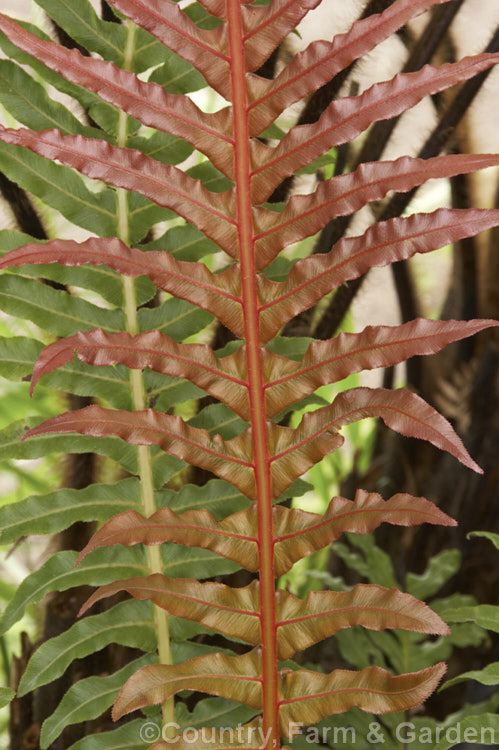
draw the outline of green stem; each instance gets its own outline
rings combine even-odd
[[[137,446],[139,472],[142,494],[142,507],[145,517],[151,516],[156,510],[150,450],[148,446]],[[154,605],[154,618],[157,632],[159,663],[165,665],[172,664],[169,632],[168,613],[163,609]],[[137,309],[134,278],[123,276],[126,329],[132,336],[138,333]],[[127,190],[118,189],[118,236],[126,245],[130,244]],[[132,402],[134,411],[146,409],[146,401],[142,371],[134,369],[131,372]],[[163,570],[160,546],[147,546],[148,566],[152,574],[162,574]],[[128,31],[124,62],[124,69],[131,69],[135,44],[136,28],[135,24],[127,22]],[[119,117],[117,145],[122,148],[126,147],[127,139],[127,114],[120,110]],[[163,725],[173,725],[175,719],[174,706],[174,699],[170,698],[162,705]]]
[[[0,651],[2,659],[3,665],[3,669],[5,677],[5,684],[9,686],[11,685],[11,670],[10,665],[9,654],[7,648],[5,636],[0,637]]]

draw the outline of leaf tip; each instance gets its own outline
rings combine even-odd
[[[469,467],[471,469],[476,473],[480,475],[484,475],[484,471],[470,456],[469,459],[466,463],[465,465]]]
[[[31,437],[32,430],[35,428],[30,429],[26,424],[24,427],[24,433],[20,438],[20,442],[24,442],[27,438]]]
[[[425,669],[420,673],[427,673],[429,676],[426,682],[427,689],[425,690],[426,694],[419,705],[422,705],[437,689],[447,671],[447,664],[444,662],[439,662],[431,667]]]
[[[436,679],[438,675],[438,680],[437,685],[446,673],[447,671],[447,663],[442,661],[437,663],[434,668],[435,677]]]
[[[80,552],[75,562],[75,567],[78,567],[83,560],[91,550],[92,549],[89,549],[90,544],[87,544]]]
[[[129,691],[129,684],[131,680],[128,680],[121,688],[112,707],[111,714],[112,720],[115,722],[133,711],[138,709],[147,704],[146,702],[141,702],[140,697],[142,695],[140,690],[136,691],[130,701],[130,695],[126,695]],[[139,670],[133,677],[140,673],[143,670]]]
[[[113,722],[115,722],[119,720],[125,713],[125,712],[118,709],[115,703],[112,708],[111,715]]]
[[[102,597],[98,596],[101,589],[96,590],[83,604],[78,612],[78,617],[80,617],[86,613],[93,605],[97,601]]]
[[[34,394],[34,390],[38,382],[39,378],[35,373],[34,371],[31,379],[29,392],[30,398],[33,398]]]

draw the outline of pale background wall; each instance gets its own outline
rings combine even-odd
[[[459,137],[464,149],[471,153],[499,153],[499,68],[492,71],[475,100],[459,131]],[[481,53],[499,24],[499,0],[466,0],[451,26],[451,34],[459,57]],[[358,325],[370,322],[389,324],[398,323],[398,312],[389,269],[372,269],[353,308]],[[302,40],[292,37],[296,47],[302,47],[316,37],[330,39],[333,34],[345,32],[367,4],[368,0],[352,0],[348,2],[333,0],[324,0],[321,6],[308,14],[300,29]],[[435,114],[431,101],[428,97],[402,117],[382,158],[394,159],[403,154],[415,155],[435,124]],[[362,91],[377,81],[389,79],[401,69],[407,56],[407,49],[396,35],[380,45],[357,65],[354,75]],[[410,262],[430,269],[435,278],[432,293],[427,295],[425,314],[433,314],[446,294],[448,263],[442,253],[433,253],[429,256],[420,256]],[[491,206],[497,186],[498,169],[483,171],[472,178],[475,202],[481,206]],[[446,191],[445,183],[434,180],[419,191],[413,210],[429,211],[436,207],[431,205],[433,198],[441,205]],[[359,234],[373,221],[368,208],[357,217],[349,232]],[[412,21],[415,31],[423,28],[427,21],[428,13]]]

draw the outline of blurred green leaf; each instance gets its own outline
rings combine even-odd
[[[117,235],[117,225],[115,191],[110,188],[104,188],[95,193],[88,189],[83,178],[71,169],[44,158],[24,148],[0,142],[0,168],[8,178],[35,195],[42,195],[45,203],[58,211],[73,224],[105,237]]]
[[[444,737],[438,741],[433,750],[446,750],[464,741],[471,744],[492,745],[497,746],[499,743],[499,715],[488,713],[482,715],[466,717],[456,725],[446,728]]]
[[[44,749],[49,747],[60,735],[66,726],[91,720],[97,718],[112,705],[119,691],[127,679],[139,668],[155,663],[157,659],[156,654],[151,654],[134,660],[118,671],[108,676],[94,676],[83,679],[71,686],[65,694],[54,712],[43,722],[40,738],[40,747]]]
[[[0,708],[6,707],[15,696],[15,691],[10,688],[6,687],[0,687]]]
[[[93,484],[80,490],[63,488],[43,495],[37,495],[0,507],[0,544],[14,543],[18,538],[30,534],[55,534],[78,521],[104,521],[116,514],[130,509],[141,510],[141,491],[139,479],[130,478],[111,484]]]
[[[473,622],[482,627],[495,632],[499,632],[499,607],[491,605],[485,605],[467,606],[444,610],[441,616],[446,622],[451,623]]]
[[[143,248],[146,251],[164,251],[173,255],[178,259],[184,261],[197,261],[204,256],[211,255],[219,251],[218,246],[210,240],[205,237],[201,232],[191,225],[185,224],[185,225],[172,227],[159,238],[144,245]]]
[[[68,750],[144,750],[144,742],[141,737],[140,730],[146,722],[144,718],[131,721],[120,727],[111,731],[86,736],[72,745]]]
[[[118,110],[102,101],[98,95],[68,81],[59,74],[49,69],[35,58],[19,49],[6,38],[4,34],[0,31],[0,46],[7,57],[31,68],[45,82],[52,85],[60,91],[72,97],[86,109],[93,120],[108,133],[116,133],[118,128]],[[24,22],[19,20],[18,22],[22,27],[46,41],[50,40],[49,36],[34,24]]]
[[[68,267],[56,263],[46,264],[26,265],[11,269],[9,273],[47,279],[63,285],[86,289],[98,294],[111,305],[117,307],[124,307],[123,290],[123,277],[105,266],[92,266],[88,264],[77,267]],[[0,230],[0,255],[29,243],[38,243],[41,247],[45,242],[34,240],[31,236],[15,230]],[[156,289],[152,283],[147,277],[143,276],[133,280],[138,307],[144,304],[154,297]]]
[[[19,696],[23,695],[54,680],[64,673],[74,659],[82,658],[103,648],[111,643],[115,643],[144,651],[155,652],[157,643],[151,603],[147,601],[128,600],[100,614],[83,617],[61,634],[42,643],[34,653],[29,661],[19,686]]]
[[[499,534],[491,532],[483,531],[473,531],[468,534],[467,537],[468,538],[480,537],[485,538],[491,541],[498,550],[499,548]]]
[[[423,600],[434,595],[458,570],[461,562],[461,553],[457,550],[444,550],[431,558],[424,572],[420,575],[408,573],[406,577],[406,590],[411,594],[417,598]]]
[[[39,417],[16,421],[0,432],[0,462],[9,459],[30,459],[43,457],[51,453],[66,453],[68,449],[68,434],[56,434],[38,435],[22,442],[21,439],[27,430],[39,424],[41,420]],[[97,441],[90,436],[76,435],[71,435],[71,453],[85,453],[92,452],[109,457],[121,464],[126,470],[133,474],[137,474],[137,452],[134,447],[117,438],[101,438]]]
[[[40,131],[53,128],[57,128],[65,135],[81,134],[87,137],[102,138],[104,135],[102,131],[82,124],[64,105],[49,97],[44,87],[33,79],[29,74],[13,61],[7,60],[0,60],[0,102],[11,115],[22,124],[34,130]]]
[[[37,570],[29,575],[21,584],[0,617],[0,634],[4,633],[21,618],[29,605],[39,602],[48,593],[55,591],[64,591],[77,586],[86,585],[98,586],[123,578],[146,575],[148,571],[144,563],[144,556],[141,549],[133,548],[114,547],[98,549],[87,556],[79,566],[74,568],[79,553],[70,551],[58,552],[50,558]]]
[[[142,308],[139,312],[139,326],[141,331],[146,331],[156,329],[177,341],[181,341],[197,333],[205,327],[212,319],[211,315],[188,302],[175,298],[170,298],[158,307],[152,308]]]
[[[0,276],[0,308],[9,314],[30,320],[50,333],[60,336],[70,336],[77,330],[88,330],[99,326],[110,332],[121,331],[124,323],[122,311],[104,309],[84,300],[71,296],[64,291],[54,289],[36,280],[7,273]]]
[[[211,435],[220,434],[224,440],[229,440],[243,432],[249,426],[246,422],[232,412],[225,404],[220,403],[210,405],[201,410],[196,416],[189,421],[190,425],[197,428],[206,429]]]
[[[488,665],[483,670],[473,670],[459,675],[452,679],[445,682],[440,689],[441,690],[445,689],[451,686],[467,680],[474,680],[484,685],[499,685],[499,662],[495,662]]]

